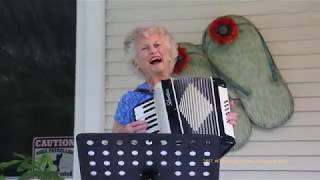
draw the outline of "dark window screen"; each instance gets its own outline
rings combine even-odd
[[[72,136],[74,127],[75,66],[76,22],[76,0],[0,0],[0,123],[0,162],[14,159],[13,153],[20,153],[28,156],[32,156],[32,141],[34,137],[49,136]],[[14,169],[5,172],[7,176],[17,175]]]

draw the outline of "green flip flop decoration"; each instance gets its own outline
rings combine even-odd
[[[273,61],[272,57],[263,38],[255,26],[245,18],[241,16],[230,15],[218,18],[211,23],[205,31],[202,44],[203,49],[208,56],[209,60],[215,69],[232,82],[236,82],[241,88],[234,86],[239,96],[241,102],[247,114],[252,122],[258,126],[264,128],[274,128],[284,123],[289,119],[293,112],[293,98],[287,86],[282,78],[276,65]]]
[[[238,149],[244,145],[249,139],[252,129],[251,122],[262,128],[274,128],[279,126],[286,122],[292,115],[294,107],[293,98],[279,71],[265,42],[262,36],[256,27],[248,20],[241,16],[230,15],[220,17],[211,22],[204,32],[201,45],[195,45],[191,43],[179,43],[179,54],[177,62],[174,69],[175,76],[209,76],[218,77],[226,81],[230,98],[236,101],[237,105],[233,110],[239,114],[239,120],[235,128],[235,136],[237,145],[233,149]]]

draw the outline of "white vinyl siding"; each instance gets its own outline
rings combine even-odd
[[[240,150],[228,153],[223,159],[221,164],[220,179],[307,179],[318,179],[320,175],[320,1],[316,0],[106,0],[106,68],[105,130],[110,131],[117,102],[123,93],[133,88],[142,81],[132,73],[123,57],[122,42],[126,33],[137,26],[154,24],[166,26],[178,42],[184,42],[201,43],[201,37],[208,24],[217,17],[229,14],[243,15],[258,27],[265,40],[283,77],[294,97],[295,111],[291,119],[283,125],[273,130],[254,128],[248,143]]]

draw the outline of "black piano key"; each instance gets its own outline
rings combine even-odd
[[[158,126],[158,123],[156,123],[152,125],[148,127],[147,126],[147,130],[148,130],[156,126]]]
[[[153,106],[153,107],[145,110],[144,112],[145,114],[150,111],[155,109],[155,106]]]
[[[143,108],[147,108],[149,106],[154,104],[154,101],[150,101],[150,102],[144,105],[143,104]]]
[[[146,122],[149,124],[150,124],[157,121],[156,117],[155,119],[153,119],[149,121]]]
[[[156,116],[156,114],[152,114],[148,116],[144,119],[147,120]]]
[[[159,133],[160,131],[161,130],[157,130],[153,132],[151,133]]]

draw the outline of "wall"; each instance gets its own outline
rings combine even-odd
[[[230,0],[226,1],[212,0],[177,0],[173,1],[161,0],[140,0],[136,1],[124,0],[106,0],[106,94],[105,127],[106,131],[110,131],[111,125],[117,102],[122,94],[129,89],[133,88],[141,81],[131,73],[123,59],[122,42],[125,34],[136,26],[152,24],[164,25],[171,31],[178,42],[185,41],[195,43],[200,43],[202,34],[209,23],[218,16],[229,14],[243,15],[254,23],[261,32],[267,43],[277,65],[282,75],[294,97],[295,105],[295,111],[293,117],[281,127],[271,130],[254,129],[249,142],[246,146],[239,150],[228,154],[221,165],[221,179],[254,179],[261,177],[268,179],[283,179],[287,178],[306,179],[314,179],[320,176],[320,119],[320,70],[320,19],[320,2],[313,0],[282,0],[278,1],[272,0]]]

